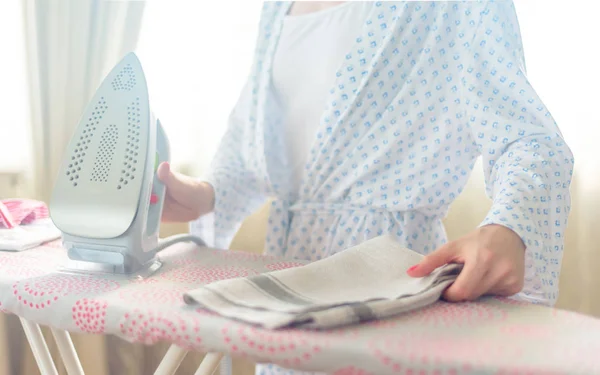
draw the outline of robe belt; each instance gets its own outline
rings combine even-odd
[[[269,217],[269,225],[273,235],[278,237],[276,244],[271,244],[278,246],[280,251],[285,253],[289,231],[289,227],[292,213],[297,213],[306,211],[326,214],[349,213],[380,213],[384,214],[390,212],[384,209],[375,207],[359,207],[348,205],[347,203],[327,202],[299,202],[291,203],[286,199],[275,198],[272,202]],[[267,253],[273,253],[270,255],[280,255],[273,249],[266,248]]]
[[[291,203],[287,200],[279,198],[275,198],[272,202],[269,217],[269,225],[271,229],[271,234],[278,240],[275,242],[269,240],[271,248],[267,247],[266,252],[278,256],[285,253],[287,245],[289,232],[289,226],[291,219],[292,213],[311,212],[325,214],[355,213],[368,214],[376,213],[394,215],[398,213],[397,211],[390,211],[383,208],[375,207],[361,207],[353,206],[343,202],[297,202]],[[399,220],[412,220],[415,215],[421,215],[430,220],[441,220],[445,215],[444,211],[424,213],[413,210],[407,210],[402,213],[407,214],[407,217]],[[276,252],[278,247],[281,252]]]
[[[297,202],[292,204],[286,200],[277,198],[272,201],[271,213],[274,213],[279,216],[292,213],[309,212],[334,214],[339,213],[382,213],[380,214],[391,213],[388,210],[377,207],[362,207],[352,206],[347,203],[341,202]]]

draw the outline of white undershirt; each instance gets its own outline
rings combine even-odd
[[[275,92],[282,107],[286,144],[293,171],[293,191],[298,193],[304,166],[313,143],[326,105],[326,98],[335,78],[336,72],[340,66],[344,57],[350,50],[361,30],[371,3],[367,2],[348,1],[342,4],[323,10],[297,16],[289,15],[285,17],[283,26],[274,59],[272,77]]]

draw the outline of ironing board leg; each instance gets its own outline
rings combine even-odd
[[[195,373],[195,375],[212,375],[218,367],[220,361],[223,356],[223,353],[207,353],[199,367]]]
[[[22,318],[20,318],[21,323],[40,371],[41,375],[59,375],[53,361],[39,325],[28,321]]]
[[[51,327],[51,330],[56,342],[61,356],[68,374],[69,375],[84,375],[84,372],[73,344],[70,336],[68,332],[63,330],[58,330]]]
[[[159,365],[154,374],[155,375],[170,375],[174,374],[187,354],[187,351],[175,345],[171,345],[167,352],[161,361]]]

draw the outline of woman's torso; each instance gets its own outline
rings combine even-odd
[[[408,4],[401,20],[377,17],[377,4],[370,2],[344,3],[314,14],[285,17],[274,54],[271,77],[272,100],[279,112],[273,126],[271,142],[285,145],[281,154],[272,154],[271,158],[285,161],[271,161],[272,179],[280,179],[278,197],[272,211],[284,212],[285,220],[271,219],[266,251],[292,258],[317,260],[381,234],[393,232],[404,245],[422,253],[428,253],[447,241],[441,220],[450,204],[462,191],[478,152],[472,146],[471,135],[460,119],[458,78],[455,74],[457,64],[452,57],[455,32],[431,31],[436,24],[421,23],[418,18],[443,14],[420,3]],[[386,43],[385,53],[375,54]]]

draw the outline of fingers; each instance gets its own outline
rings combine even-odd
[[[493,270],[493,272],[490,276],[491,282],[493,282],[489,289],[489,294],[492,294],[502,296],[512,296],[522,291],[524,284],[524,278],[525,274],[524,269],[515,266],[515,265],[508,262],[499,262]]]
[[[448,301],[453,302],[458,302],[476,299],[485,291],[490,287],[484,278],[486,270],[471,259],[468,259],[456,280],[444,293],[443,297]]]
[[[199,216],[195,212],[186,206],[182,205],[175,201],[169,196],[165,196],[165,204],[163,207],[162,218],[161,218],[163,222],[188,222],[194,220]]]
[[[491,294],[491,290],[497,283],[497,278],[494,274],[493,270],[488,270],[483,276],[476,288],[472,293],[472,294],[468,300],[473,300],[482,296]]]
[[[486,273],[482,277],[475,290],[466,298],[463,300],[472,300],[487,295],[494,295],[507,297],[518,293],[522,290],[523,284],[523,277],[519,277],[519,275],[513,272],[510,265],[501,265],[490,266]],[[454,298],[452,295],[448,298]],[[446,292],[449,292],[449,288]]]
[[[166,187],[162,217],[162,222],[188,222],[196,219],[200,215],[202,198],[198,183],[192,178],[171,170],[171,168],[168,162],[163,162],[158,166],[157,173],[157,177]],[[155,205],[158,201],[158,195],[152,194],[150,198],[150,203]]]
[[[469,300],[473,300],[479,297],[491,287],[494,280],[487,274],[490,269],[493,258],[493,254],[489,251],[481,250],[476,247],[465,249],[465,254],[464,266],[456,280],[444,293],[444,298],[451,302],[456,302]]]
[[[165,162],[164,162],[159,165],[159,166],[157,170],[157,176],[160,181],[164,184],[167,185],[171,173],[170,172],[170,167],[169,163]],[[156,194],[152,193],[150,197],[150,204],[153,205],[157,203],[158,201],[158,197]]]
[[[169,178],[171,174],[170,165],[168,162],[162,162],[164,163],[159,164],[157,171],[157,176],[159,180],[165,184],[168,184]]]
[[[418,264],[408,269],[407,274],[412,277],[423,277],[428,275],[432,272],[437,268],[451,262],[456,257],[455,248],[452,244],[448,244],[441,247],[437,250],[430,254],[424,257],[422,261]]]
[[[164,210],[161,217],[161,221],[167,223],[180,223],[189,222],[195,220],[197,217],[191,213],[185,213],[184,211]]]
[[[448,263],[462,263],[463,267],[457,278],[445,291],[443,297],[450,302],[471,301],[485,295],[493,295],[508,296],[516,294],[522,291],[525,280],[525,262],[522,247],[517,244],[513,244],[514,234],[500,227],[493,229],[479,230],[456,241],[449,243],[426,257],[417,265],[410,268],[407,272],[411,277],[422,277],[428,275],[437,268]]]
[[[167,196],[172,199],[172,202],[165,202],[169,204],[174,203],[178,203],[185,212],[190,212],[194,218],[200,215],[202,197],[199,193],[199,186],[197,181],[190,177],[171,170],[169,163],[165,162],[159,165],[157,172],[158,179],[165,184],[167,191]]]
[[[465,264],[456,280],[444,293],[444,298],[449,301],[454,302],[476,299],[492,287],[493,279],[487,277],[487,272],[490,268],[492,257],[490,252],[480,251],[475,247],[469,246],[464,243],[452,242],[441,247],[437,250],[423,258],[420,263],[410,268],[407,272],[411,277],[423,277],[428,275],[436,269],[449,263],[457,262]]]

